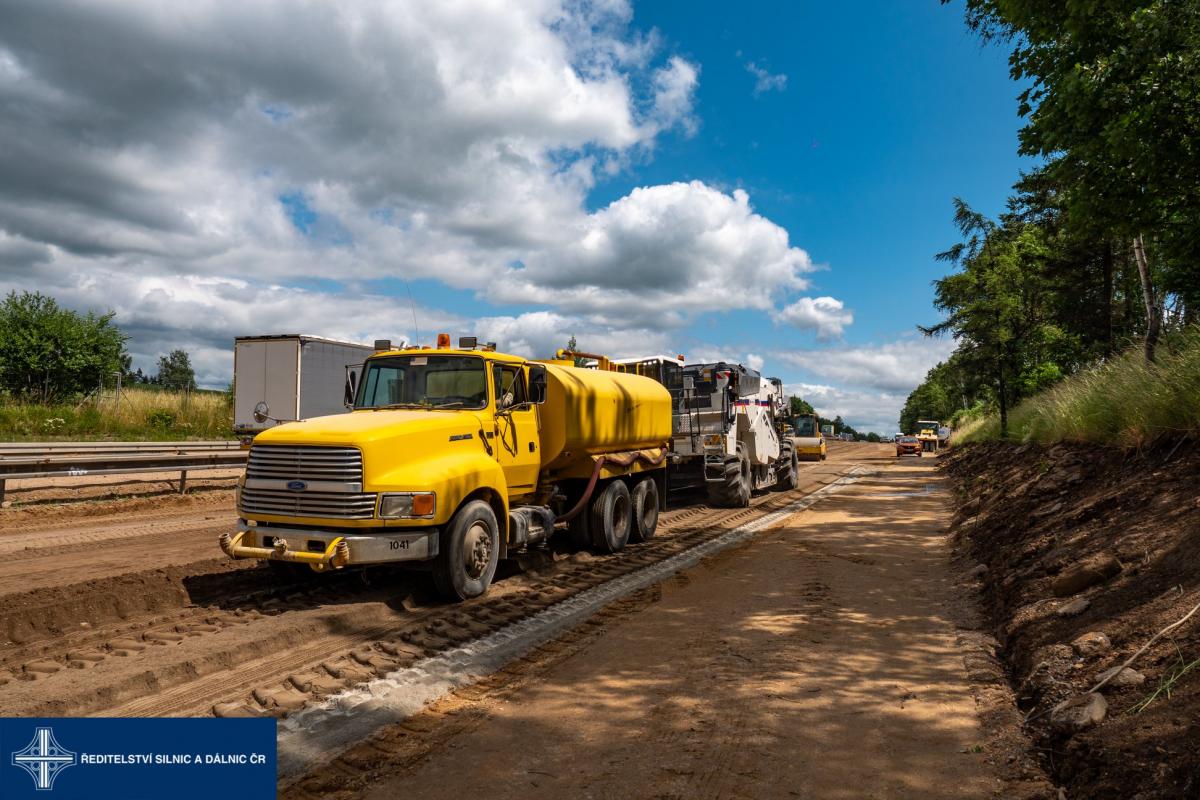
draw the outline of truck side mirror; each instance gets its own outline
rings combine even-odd
[[[346,377],[344,391],[344,406],[349,409],[353,409],[356,392],[356,384],[357,374],[353,369],[348,367],[346,370]]]
[[[530,402],[539,405],[545,403],[547,392],[547,369],[545,365],[529,365],[528,370],[528,385]]]

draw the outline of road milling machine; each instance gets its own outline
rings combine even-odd
[[[577,368],[569,358],[539,362],[499,352],[466,336],[454,349],[447,334],[439,334],[437,347],[394,348],[384,340],[358,370],[348,368],[345,389],[349,413],[278,424],[255,436],[237,492],[238,530],[221,535],[220,546],[230,557],[262,559],[281,571],[334,569],[384,563],[413,564],[429,569],[440,592],[449,599],[465,599],[485,593],[500,561],[546,542],[562,522],[579,541],[606,553],[653,536],[666,498],[665,472],[672,435],[672,396],[658,380],[620,371]]]
[[[792,490],[798,485],[798,457],[792,437],[782,435],[786,399],[781,381],[776,378],[766,378],[757,371],[738,364],[718,363],[687,365],[682,372],[682,390],[674,405],[672,450],[683,462],[698,465],[702,472],[710,503],[725,507],[747,507],[753,491],[769,489]]]
[[[670,390],[673,402],[670,487],[704,486],[711,504],[723,507],[748,507],[752,492],[767,489],[791,490],[798,485],[798,456],[792,435],[785,434],[791,424],[784,418],[787,401],[779,378],[765,378],[757,371],[741,365],[722,362],[686,365],[665,355],[609,361],[593,356],[598,367],[616,369],[654,378]]]

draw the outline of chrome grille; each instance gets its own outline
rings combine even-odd
[[[309,446],[253,445],[248,458],[246,477],[250,479],[325,481],[362,484],[362,454],[357,448]]]
[[[355,448],[317,446],[253,445],[250,450],[239,508],[242,513],[287,516],[331,517],[350,519],[372,518],[377,494],[362,492],[363,469],[361,452]],[[302,487],[292,487],[296,483],[303,483]]]
[[[357,493],[294,491],[287,490],[242,488],[240,503],[240,513],[283,516],[297,516],[354,519],[368,519],[374,516],[376,493]]]

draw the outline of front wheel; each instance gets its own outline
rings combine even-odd
[[[741,508],[750,506],[752,471],[751,463],[739,444],[737,455],[727,456],[723,465],[723,479],[719,481],[711,481],[707,483],[709,502],[716,507]]]
[[[774,488],[778,491],[789,491],[797,488],[799,481],[799,461],[793,442],[785,439],[781,444],[779,461],[778,478]]]
[[[487,591],[497,568],[499,549],[499,535],[496,517],[490,505],[482,500],[474,500],[463,506],[440,534],[439,553],[434,563],[433,576],[436,587],[443,597],[451,601],[465,600],[482,595]]]

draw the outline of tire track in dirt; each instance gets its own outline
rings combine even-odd
[[[62,642],[66,647],[45,646],[31,662],[4,661],[13,674],[3,700],[7,713],[154,715],[189,713],[284,714],[316,699],[385,673],[509,623],[614,576],[667,557],[701,539],[794,500],[795,493],[759,496],[750,509],[686,508],[664,514],[661,536],[616,556],[597,557],[585,552],[559,561],[548,568],[499,583],[492,595],[458,606],[430,605],[413,592],[420,580],[391,574],[394,586],[370,586],[352,575],[339,582],[317,581],[289,589],[290,596],[258,597],[247,603],[216,602],[211,607],[183,608],[172,618],[156,616]],[[823,476],[813,473],[809,488],[821,485]]]
[[[55,526],[46,530],[33,530],[0,537],[0,555],[8,562],[44,555],[41,551],[52,549],[59,555],[110,541],[195,530],[205,532],[217,528],[228,530],[236,521],[236,516],[228,513],[210,513],[198,518],[194,511],[184,514],[173,514],[159,519],[127,521],[93,528],[61,531],[56,529],[75,526]]]

